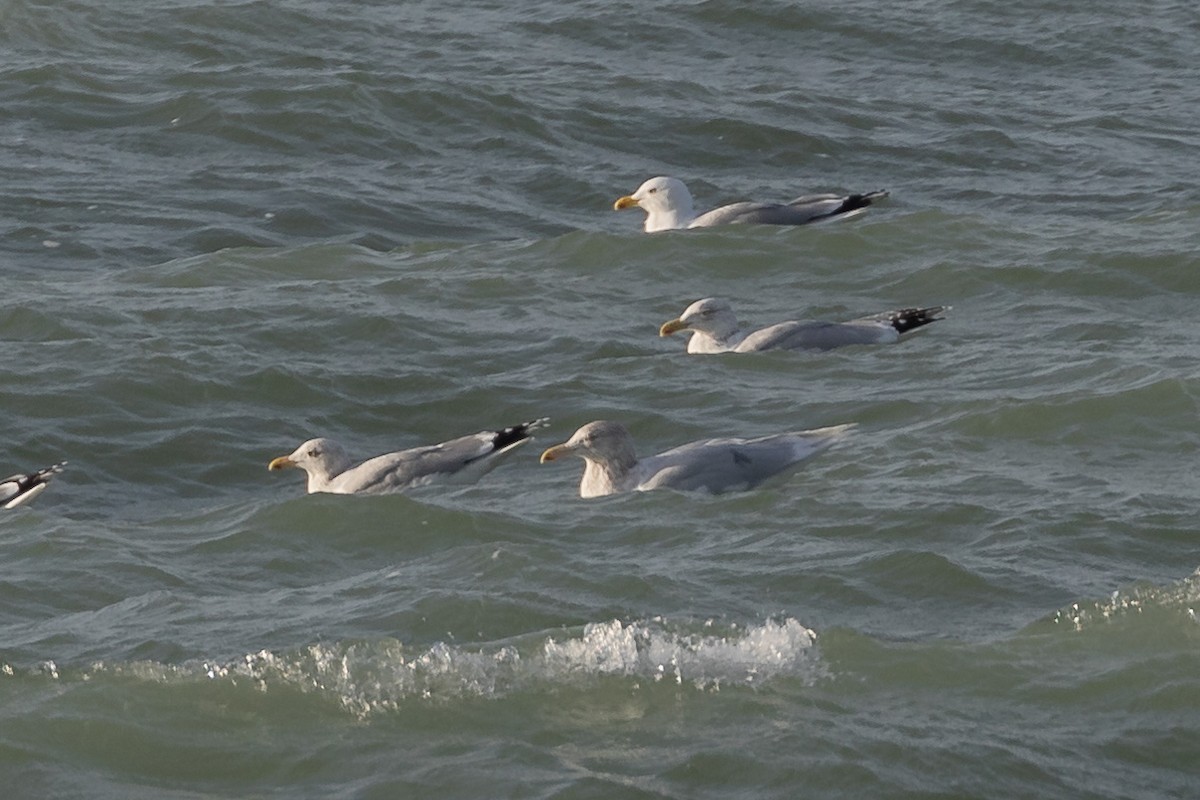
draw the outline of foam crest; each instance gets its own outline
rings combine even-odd
[[[699,627],[674,625],[658,618],[643,622],[610,621],[588,624],[576,635],[532,635],[515,642],[474,648],[440,642],[415,653],[395,639],[347,643],[317,643],[296,651],[280,653],[264,650],[221,664],[197,661],[173,666],[151,661],[92,666],[85,679],[109,674],[165,683],[214,681],[236,686],[251,686],[263,692],[298,691],[332,698],[349,712],[360,716],[395,709],[405,703],[477,697],[500,698],[516,692],[571,687],[586,688],[605,676],[632,679],[632,689],[660,682],[713,692],[729,686],[757,686],[774,677],[795,677],[811,682],[826,673],[816,650],[816,633],[790,618],[744,627],[706,622]]]
[[[1200,604],[1200,567],[1192,575],[1174,584],[1167,586],[1145,586],[1122,590],[1115,590],[1106,600],[1088,603],[1075,603],[1056,612],[1052,620],[1053,624],[1069,626],[1077,632],[1128,617],[1146,614],[1181,614],[1195,623],[1200,624],[1196,611]]]
[[[502,647],[492,652],[475,652],[441,643],[415,655],[406,655],[403,645],[394,639],[380,642],[349,644],[314,644],[297,653],[279,654],[263,650],[225,666],[206,665],[206,676],[215,679],[251,679],[261,691],[284,687],[317,692],[334,698],[349,711],[360,715],[397,708],[402,701],[413,699],[425,700],[476,696],[487,697],[502,695],[509,690],[521,667],[521,658],[514,647]]]
[[[797,670],[810,656],[817,635],[791,618],[746,629],[741,635],[676,634],[653,625],[622,623],[618,620],[587,625],[581,637],[561,641],[547,640],[543,649],[543,661],[548,672],[554,674],[613,675],[649,677],[658,680],[668,678],[677,683],[689,682],[700,688],[717,688],[722,682],[748,684],[777,674]]]

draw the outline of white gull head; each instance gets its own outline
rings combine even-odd
[[[268,468],[273,471],[288,468],[299,468],[304,470],[309,478],[307,488],[310,493],[323,491],[335,477],[349,469],[352,464],[352,460],[343,447],[335,441],[325,438],[317,438],[305,442],[290,455],[277,458],[271,461]]]
[[[621,210],[634,207],[642,208],[647,214],[644,226],[645,232],[654,232],[688,227],[695,218],[692,195],[684,183],[676,178],[660,176],[645,181],[633,194],[619,198],[614,204],[614,210]]]
[[[580,487],[580,495],[585,498],[601,496],[627,490],[632,487],[626,486],[630,473],[637,463],[632,437],[623,425],[615,422],[602,420],[589,423],[580,428],[565,442],[545,450],[540,459],[543,464],[571,454],[585,460],[585,468]]]
[[[691,304],[678,318],[664,323],[660,328],[660,336],[668,336],[680,331],[689,331],[693,333],[688,345],[688,353],[706,353],[725,352],[734,348],[742,337],[738,336],[739,323],[728,301],[720,298],[706,298]]]

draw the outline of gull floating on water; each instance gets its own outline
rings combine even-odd
[[[632,194],[617,199],[614,204],[615,211],[636,207],[646,211],[645,232],[653,232],[684,228],[699,228],[730,224],[799,225],[835,219],[846,219],[863,214],[871,202],[888,196],[888,191],[876,191],[851,195],[821,194],[802,196],[788,203],[741,202],[723,206],[699,215],[695,213],[691,194],[685,184],[676,178],[660,176],[647,180]]]
[[[503,429],[468,435],[439,444],[380,455],[356,465],[341,445],[327,438],[312,439],[299,446],[291,455],[274,458],[267,467],[273,471],[293,467],[302,469],[308,474],[307,491],[346,494],[379,494],[397,492],[438,482],[465,484],[474,482],[497,466],[502,457],[529,440],[532,431],[545,426],[549,419],[541,418]]]
[[[727,438],[696,441],[644,459],[636,458],[632,437],[621,424],[608,421],[594,421],[578,429],[567,442],[548,448],[541,456],[542,463],[573,455],[584,458],[585,466],[580,485],[580,497],[589,498],[627,492],[660,489],[697,490],[715,493],[750,489],[770,478],[784,474],[806,459],[841,441],[855,426],[851,424],[773,435],[750,439]]]
[[[17,473],[0,482],[0,508],[7,509],[15,508],[31,501],[46,489],[49,481],[53,476],[62,472],[67,463],[65,461],[31,473]]]
[[[658,332],[664,337],[682,331],[690,331],[692,335],[687,346],[687,353],[755,352],[778,349],[798,349],[825,350],[848,345],[896,343],[903,333],[944,318],[936,315],[950,308],[942,306],[894,310],[845,322],[787,321],[754,331],[739,330],[739,323],[729,303],[721,298],[706,298],[691,304],[680,317],[664,323]]]

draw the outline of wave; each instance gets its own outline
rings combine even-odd
[[[99,662],[77,672],[46,660],[25,674],[67,681],[119,680],[184,685],[214,682],[232,687],[250,686],[261,692],[299,692],[329,699],[346,711],[360,717],[395,710],[414,702],[441,702],[472,698],[500,699],[517,693],[572,688],[586,689],[607,678],[623,679],[634,689],[661,683],[713,693],[727,687],[757,687],[776,678],[794,678],[810,684],[827,674],[816,648],[816,633],[792,618],[769,620],[758,626],[721,625],[711,620],[698,626],[675,624],[656,618],[644,621],[612,620],[592,623],[564,635],[542,633],[507,642],[474,647],[443,642],[416,649],[394,639],[354,642],[315,643],[294,651],[259,650],[229,661],[193,660],[172,664],[149,660],[114,663]],[[20,674],[9,664],[0,666],[7,677]]]
[[[1200,624],[1195,607],[1200,604],[1200,567],[1193,574],[1178,582],[1167,586],[1149,585],[1115,590],[1105,600],[1077,602],[1055,612],[1049,621],[1053,625],[1066,627],[1077,632],[1090,631],[1108,625],[1142,617],[1170,620],[1189,620],[1195,624]]]

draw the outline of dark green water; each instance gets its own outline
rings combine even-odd
[[[1200,213],[1195,13],[1185,4],[1092,5],[691,3],[89,3],[0,3],[0,302],[2,467],[14,472],[68,459],[70,467],[32,506],[0,516],[0,774],[9,798],[437,797],[441,798],[1192,797],[1200,780],[1200,588],[1196,540]],[[713,498],[660,492],[588,502],[577,498],[579,464],[537,464],[537,451],[596,418],[621,419],[648,454],[694,439],[859,422],[855,438],[765,490]],[[543,416],[553,427],[478,485],[375,498],[305,496],[299,476],[267,473],[266,463],[312,435],[332,435],[365,456]],[[700,296],[727,296],[747,323],[854,316],[907,305],[953,305],[949,317],[894,347],[752,357],[690,357],[656,328]],[[858,221],[809,229],[740,229],[644,236],[636,213],[611,213],[611,201],[657,173],[687,180],[701,205],[888,187],[893,197]]]

